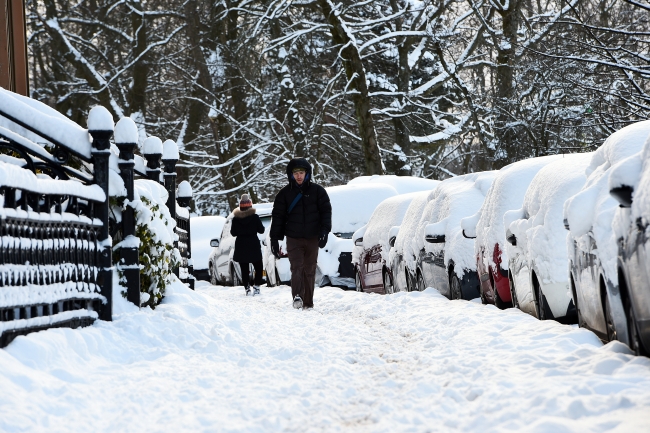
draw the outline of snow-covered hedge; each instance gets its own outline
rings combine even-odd
[[[141,305],[155,308],[160,302],[164,296],[166,286],[172,283],[173,275],[173,269],[180,263],[180,253],[174,246],[174,241],[177,236],[173,231],[176,224],[165,204],[168,194],[164,187],[155,181],[141,179],[134,182],[134,200],[130,203],[123,196],[112,200],[112,210],[118,224],[121,220],[121,215],[126,206],[132,206],[134,210],[136,223],[136,236],[123,239],[121,235],[115,236],[113,246],[114,258],[120,279],[123,283],[123,276],[119,258],[121,247],[137,247],[139,252],[140,274]],[[126,298],[126,287],[121,293]]]

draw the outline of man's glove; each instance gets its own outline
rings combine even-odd
[[[321,249],[325,247],[327,243],[328,239],[328,233],[325,233],[320,235],[318,245]]]
[[[279,248],[279,243],[278,239],[271,239],[271,251],[273,255],[274,255],[276,259],[280,259]]]

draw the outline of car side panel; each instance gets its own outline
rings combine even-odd
[[[630,258],[629,273],[632,279],[629,290],[632,304],[636,318],[639,335],[646,349],[650,348],[650,248],[648,234],[648,225],[639,227],[633,222],[634,255],[633,253]]]
[[[537,313],[531,277],[530,268],[528,262],[523,255],[517,255],[510,259],[510,270],[514,285],[514,290],[516,295],[520,310],[537,318]]]

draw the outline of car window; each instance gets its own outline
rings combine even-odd
[[[271,223],[271,215],[266,216],[260,217],[260,218],[265,229],[269,227]]]

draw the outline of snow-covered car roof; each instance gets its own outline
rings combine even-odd
[[[541,280],[551,282],[568,282],[568,257],[566,245],[566,232],[563,222],[563,206],[566,199],[579,191],[586,181],[585,171],[591,160],[593,153],[570,154],[543,167],[532,180],[525,195],[522,209],[508,211],[504,217],[504,225],[517,239],[516,246],[506,243],[506,249],[509,257],[519,254],[523,255],[528,263],[535,263],[537,271]]]
[[[326,188],[328,194],[332,205],[332,233],[353,233],[368,222],[375,208],[385,199],[398,195],[397,189],[389,185],[380,183],[376,184],[367,184],[335,186]]]
[[[601,147],[595,151],[589,165],[586,170],[587,180],[584,186],[578,193],[566,200],[564,207],[564,218],[568,221],[571,237],[578,239],[591,233],[598,247],[598,255],[605,274],[613,281],[616,277],[616,267],[617,247],[615,235],[612,225],[618,203],[609,193],[610,184],[609,178],[614,166],[642,151],[644,145],[650,133],[650,120],[646,120],[625,127],[609,136]]]
[[[201,216],[199,217],[192,217],[190,220],[191,227],[190,234],[191,238],[192,258],[195,269],[208,269],[208,261],[212,248],[210,245],[210,239],[219,239],[224,225],[227,218],[220,216]]]
[[[405,214],[396,237],[395,243],[389,254],[389,262],[392,263],[394,255],[401,254],[404,262],[411,270],[415,271],[415,266],[416,252],[413,248],[413,240],[424,209],[427,203],[431,191],[422,191],[415,194]]]
[[[377,245],[381,246],[381,253],[385,260],[388,260],[389,252],[391,248],[389,244],[390,237],[395,235],[411,202],[419,193],[402,194],[386,199],[379,204],[374,211],[367,224],[359,230],[354,233],[353,240],[363,237],[363,248],[367,249]],[[358,261],[358,257],[362,247],[355,245],[353,255],[353,262]]]
[[[505,229],[503,223],[503,216],[507,211],[521,208],[526,191],[530,183],[539,170],[548,164],[562,157],[562,155],[552,155],[519,161],[508,165],[499,170],[486,197],[480,210],[472,216],[465,218],[461,221],[461,226],[468,236],[476,236],[475,243],[475,253],[478,254],[483,246],[490,252],[487,256],[490,264],[494,265],[493,260],[492,250],[497,243],[505,250]],[[507,256],[502,259],[501,266],[507,270],[508,262]]]
[[[416,177],[410,176],[382,175],[375,175],[371,176],[360,176],[353,179],[348,182],[348,185],[375,184],[383,183],[391,186],[396,189],[399,194],[403,194],[420,191],[430,191],[436,188],[440,181]]]
[[[465,238],[462,233],[460,222],[462,218],[475,214],[481,207],[490,188],[498,173],[494,171],[473,173],[444,180],[429,196],[413,239],[413,249],[418,252],[423,248],[431,252],[445,250],[444,258],[445,266],[448,266],[450,259],[454,261],[456,271],[461,277],[464,269],[474,270],[476,266],[474,251],[474,240]],[[429,235],[445,235],[445,243],[427,243],[424,238]]]

